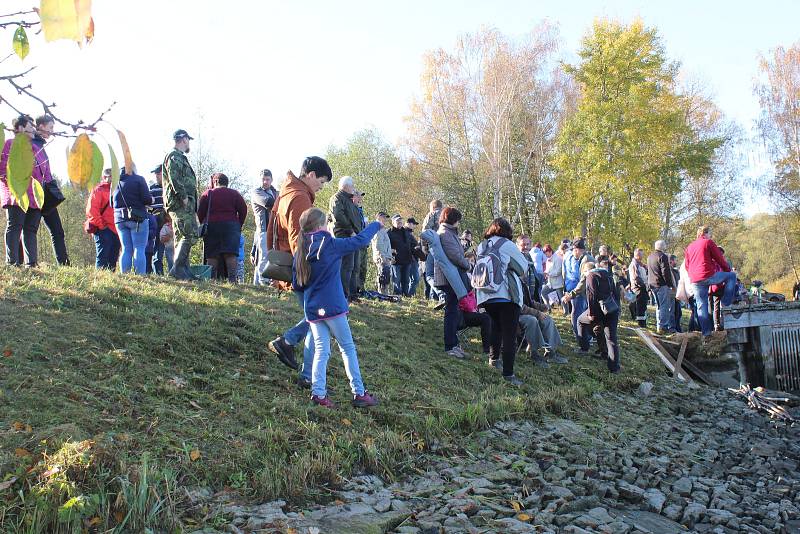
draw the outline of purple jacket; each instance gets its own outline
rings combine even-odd
[[[3,208],[19,205],[12,195],[7,184],[7,165],[13,139],[10,139],[5,142],[0,159],[0,201]],[[49,164],[44,150],[37,150],[35,145],[32,144],[32,149],[34,153],[34,165],[32,173],[33,178],[43,184],[53,179],[49,172]],[[33,191],[33,183],[31,182],[27,192],[31,209],[41,209],[41,207],[36,201]],[[46,169],[47,177],[44,173]]]

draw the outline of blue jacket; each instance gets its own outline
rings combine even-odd
[[[303,293],[304,312],[307,321],[316,322],[348,313],[349,309],[344,293],[341,280],[341,261],[343,257],[367,246],[381,227],[380,223],[374,221],[354,237],[344,238],[335,238],[326,231],[319,231],[305,235],[308,251],[306,257],[309,263],[311,272],[308,284],[304,287],[299,284],[296,278],[296,269],[294,265],[292,285],[295,290]]]
[[[114,209],[114,213],[115,223],[123,222],[128,220],[126,207],[144,209],[154,202],[149,188],[144,178],[136,174],[130,175],[122,173],[119,182],[112,195],[112,205]]]
[[[567,291],[572,291],[579,283],[581,275],[581,266],[586,260],[586,255],[584,254],[580,259],[576,259],[572,253],[570,253],[564,260],[563,266],[565,289]]]
[[[159,238],[159,230],[156,216],[151,213],[148,216],[149,223],[148,230],[148,239],[147,244],[145,250],[146,254],[154,254],[155,248],[156,243]]]

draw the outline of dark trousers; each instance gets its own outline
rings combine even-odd
[[[165,252],[165,244],[160,241],[160,236],[163,225],[158,225],[156,232],[156,238],[152,261],[150,262],[151,266],[151,272],[154,272],[159,275],[164,275],[164,268],[163,263]]]
[[[497,355],[502,353],[503,367],[503,376],[510,376],[514,375],[514,365],[517,347],[516,337],[520,312],[520,307],[511,302],[497,302],[493,303],[485,303],[484,307],[492,320],[491,353],[495,359]]]
[[[114,271],[118,260],[121,245],[118,236],[111,229],[108,228],[97,231],[94,235],[94,239],[96,248],[96,269],[108,269]]]
[[[410,296],[409,290],[410,276],[413,264],[393,264],[394,288],[395,295]]]
[[[455,293],[449,285],[437,286],[437,289],[445,295],[444,324],[444,346],[446,352],[458,345],[457,331],[462,319],[461,312],[458,307],[458,299]]]
[[[632,320],[636,320],[641,327],[646,327],[646,319],[647,307],[649,300],[649,296],[647,291],[641,290],[636,295],[636,300],[630,303],[629,308]]]
[[[153,261],[154,253],[152,252],[146,252],[146,274],[152,274],[153,272]]]
[[[590,317],[588,308],[578,319],[578,329],[580,333],[579,342],[581,349],[585,350],[589,349],[588,337],[591,335],[598,339],[598,346],[601,356],[605,358],[609,371],[613,372],[618,370],[620,365],[620,360],[617,335],[617,327],[619,319],[619,311],[600,317]]]
[[[696,301],[694,297],[690,297],[689,302],[691,313],[689,323],[688,331],[691,332],[697,331],[701,331],[700,325],[699,323],[697,309],[697,305]]]
[[[676,299],[674,303],[674,323],[675,329],[677,333],[682,333],[682,327],[681,323],[683,306],[681,302]]]
[[[357,250],[351,254],[342,257],[341,270],[341,281],[345,296],[345,297],[350,298],[350,296],[355,294],[358,281],[358,274],[357,270],[359,254]]]
[[[459,329],[470,327],[480,327],[483,353],[491,356],[492,326],[492,321],[488,313],[470,312],[461,312],[462,320]]]
[[[37,234],[41,219],[41,210],[30,208],[26,212],[17,206],[10,206],[6,208],[7,224],[5,236],[6,263],[19,266],[23,264],[23,258],[20,252],[20,235],[23,243],[25,265],[31,267],[36,266],[38,262],[38,253]]]
[[[60,216],[57,209],[53,209],[48,212],[42,214],[42,219],[50,234],[55,257],[58,264],[63,265],[68,265],[69,263],[65,240],[65,234]]]

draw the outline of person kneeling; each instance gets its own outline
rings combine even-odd
[[[584,334],[588,328],[597,339],[600,356],[606,360],[609,371],[615,374],[620,372],[620,358],[617,337],[617,328],[620,310],[619,305],[614,296],[614,284],[609,269],[609,261],[607,256],[597,256],[597,267],[586,273],[586,292],[588,304],[588,308],[578,319],[579,339],[582,351],[588,351],[588,337]]]
[[[309,208],[303,212],[300,218],[301,233],[293,262],[293,288],[302,293],[305,318],[309,324],[314,343],[311,385],[313,403],[328,408],[335,407],[327,395],[326,382],[326,373],[330,350],[331,333],[337,339],[353,396],[352,404],[356,407],[370,407],[378,404],[378,400],[365,389],[360,372],[355,346],[347,318],[349,310],[341,281],[341,265],[343,257],[367,246],[372,238],[382,227],[381,221],[373,222],[356,236],[347,238],[334,238],[326,229],[326,213],[317,208]]]

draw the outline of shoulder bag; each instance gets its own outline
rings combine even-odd
[[[267,260],[265,268],[261,274],[261,277],[284,282],[292,282],[292,271],[293,257],[291,253],[286,251],[281,251],[277,249],[277,241],[278,225],[279,219],[273,219],[273,237],[272,248],[267,251]],[[277,209],[273,215],[277,217]],[[281,201],[279,197],[276,203]]]
[[[618,312],[620,310],[619,306],[617,302],[614,298],[614,293],[613,288],[610,281],[608,281],[608,277],[604,276],[608,282],[609,288],[609,293],[610,293],[608,297],[599,301],[599,305],[602,312],[605,316]]]

